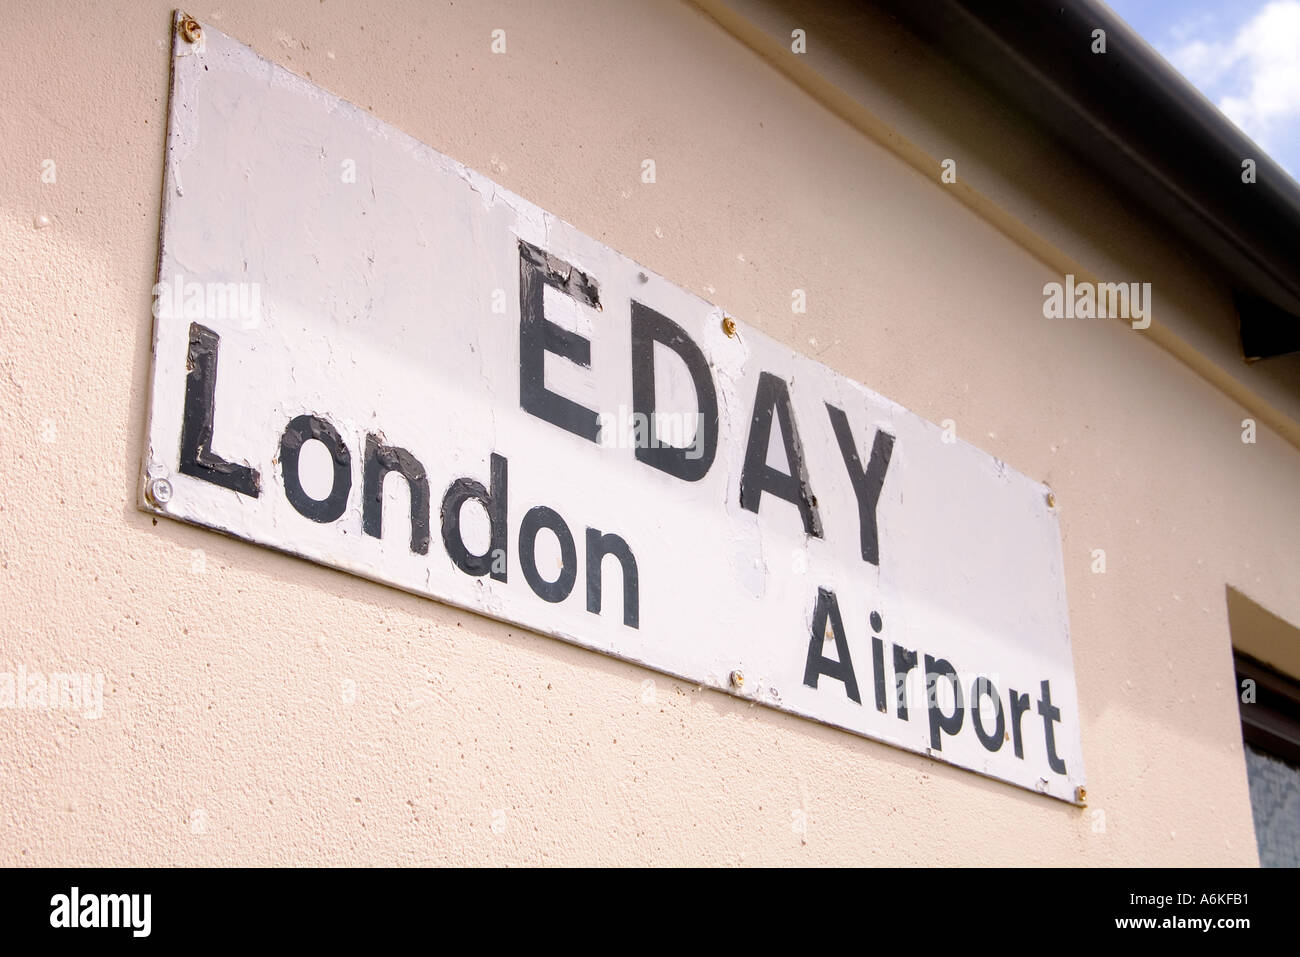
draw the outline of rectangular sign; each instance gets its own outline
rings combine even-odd
[[[489,180],[275,65],[206,25],[193,42],[177,32],[173,62],[149,432],[141,507],[414,592],[1069,801],[1081,801],[1084,777],[1058,523],[1047,489],[874,392],[785,347]]]

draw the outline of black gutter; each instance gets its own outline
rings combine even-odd
[[[1220,266],[1232,282],[1245,358],[1253,359],[1300,351],[1300,186],[1139,37],[1124,21],[1097,0],[877,0],[878,5],[1050,130]],[[1093,30],[1105,30],[1106,53],[1093,53]],[[1243,183],[1243,159],[1255,160],[1255,183]]]

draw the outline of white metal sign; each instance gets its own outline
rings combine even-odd
[[[1058,525],[1046,488],[871,391],[788,349],[476,173],[204,26],[193,43],[178,31],[174,52],[149,434],[141,506],[478,612],[1073,802],[1084,779]]]

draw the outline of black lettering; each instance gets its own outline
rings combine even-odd
[[[822,531],[814,497],[810,491],[802,447],[793,418],[786,382],[771,373],[761,372],[759,377],[745,459],[740,482],[740,504],[744,508],[758,514],[762,493],[768,492],[793,504],[799,509],[806,535],[821,538]],[[792,474],[782,473],[766,464],[774,410],[779,421],[785,454]]]
[[[407,481],[409,489],[411,528],[410,549],[417,554],[427,554],[430,541],[429,513],[430,509],[430,494],[428,478],[422,464],[404,449],[380,444],[378,436],[367,435],[363,469],[363,533],[376,538],[382,538],[383,483],[388,473],[397,472]]]
[[[877,710],[882,713],[887,713],[887,686],[884,663],[883,642],[882,638],[877,635],[872,637],[872,647],[875,700]],[[880,632],[883,626],[882,619],[878,612],[873,611],[870,615],[870,621],[873,631]]]
[[[190,323],[187,358],[187,373],[182,424],[179,469],[181,473],[254,498],[260,494],[260,475],[255,469],[231,463],[212,452],[216,379],[220,337],[212,330],[196,323]]]
[[[835,593],[819,587],[817,600],[812,622],[811,636],[806,661],[804,684],[815,689],[822,674],[843,682],[848,696],[854,702],[860,704],[861,700]],[[837,660],[828,659],[821,653],[827,636],[827,626],[828,618],[836,646]]]
[[[345,511],[351,486],[350,453],[336,429],[327,421],[315,415],[305,414],[296,417],[289,422],[281,438],[279,455],[286,495],[291,505],[302,515],[317,523],[327,523],[337,520]],[[308,496],[301,484],[299,472],[299,457],[302,446],[309,440],[320,441],[330,453],[333,466],[331,490],[326,498],[318,501]]]
[[[991,752],[997,752],[1002,746],[1005,739],[1005,718],[998,691],[989,679],[980,676],[973,684],[971,706],[972,720],[977,736],[984,747]],[[986,732],[982,723],[981,700],[982,695],[988,696],[994,705],[996,717],[994,731],[990,733]]]
[[[1050,694],[1050,684],[1045,680],[1040,683],[1041,697],[1037,706],[1037,710],[1044,720],[1046,748],[1049,765],[1054,772],[1062,775],[1066,773],[1066,763],[1056,754],[1056,748],[1053,723],[1060,720],[1060,708],[1052,705]]]
[[[620,562],[623,587],[623,620],[626,627],[639,628],[639,582],[636,561],[626,541],[618,535],[604,534],[592,527],[586,530],[587,604],[588,612],[600,614],[602,605],[602,560],[607,555],[612,555]]]
[[[544,286],[549,285],[587,306],[600,309],[597,284],[591,278],[563,261],[520,239],[520,404],[525,411],[592,442],[598,441],[599,426],[597,413],[568,398],[548,390],[545,385],[545,357],[547,353],[559,355],[586,369],[591,366],[591,344],[589,340],[546,319],[544,308]]]
[[[1016,758],[1024,759],[1021,721],[1023,714],[1030,709],[1030,699],[1028,694],[1019,694],[1013,689],[1009,689],[1010,717],[1013,747]]]
[[[941,737],[945,732],[951,736],[959,733],[964,721],[964,709],[962,689],[953,666],[946,659],[935,659],[929,655],[925,655],[924,659],[927,688],[927,705],[929,717],[931,748],[937,751],[942,750]],[[938,682],[941,678],[948,681],[954,695],[954,707],[953,714],[949,716],[943,714],[938,701]]]
[[[555,511],[544,506],[536,506],[527,512],[521,524],[519,536],[520,561],[525,578],[535,593],[545,601],[555,603],[567,598],[576,582],[577,564],[575,543],[568,526]],[[543,528],[551,529],[558,542],[561,552],[561,571],[555,582],[548,582],[539,573],[536,563],[535,547],[537,534]]]
[[[445,550],[459,569],[470,575],[478,577],[487,574],[494,580],[507,582],[506,558],[507,551],[508,462],[504,456],[492,453],[490,459],[490,491],[478,482],[468,478],[459,478],[450,485],[443,497],[441,508],[441,529]],[[471,498],[481,503],[488,514],[490,528],[489,547],[483,555],[472,555],[463,541],[460,524],[462,505]]]
[[[896,716],[903,720],[909,720],[909,715],[906,684],[908,673],[916,667],[918,662],[917,653],[893,644],[893,661],[897,697],[896,704]]]
[[[631,304],[632,389],[634,414],[642,414],[647,425],[646,442],[637,444],[635,455],[637,459],[685,481],[697,481],[706,475],[716,455],[718,428],[718,408],[715,388],[707,361],[699,348],[679,325],[651,308],[633,300]],[[656,342],[672,349],[684,362],[693,382],[698,407],[697,432],[694,447],[684,449],[654,442],[656,408],[654,347]]]
[[[846,415],[842,410],[827,403],[827,408],[858,504],[862,560],[879,567],[879,553],[876,511],[885,476],[890,460],[895,437],[880,430],[876,430],[867,468],[862,468],[855,440]]]

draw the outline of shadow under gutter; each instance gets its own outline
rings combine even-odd
[[[1095,0],[876,0],[877,5],[1024,111],[1220,266],[1232,282],[1244,357],[1251,360],[1300,351],[1300,186],[1153,50],[1119,17]],[[1105,53],[1092,53],[1094,29],[1105,30]],[[1243,160],[1255,161],[1255,183],[1243,183]]]

